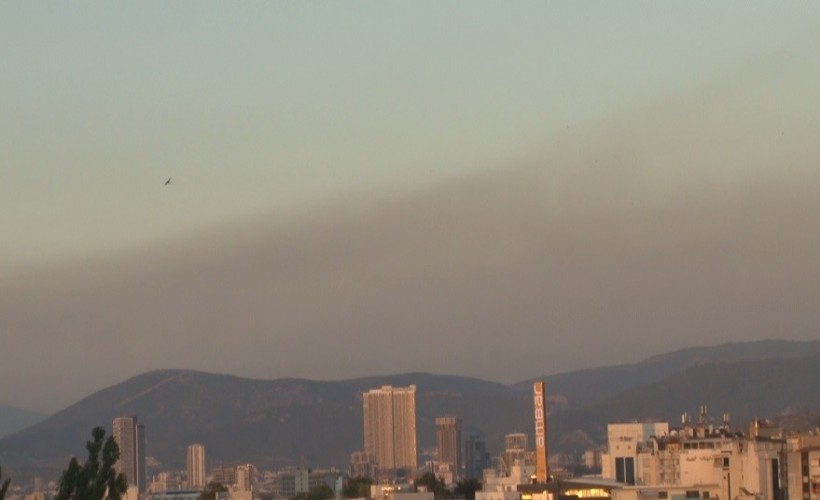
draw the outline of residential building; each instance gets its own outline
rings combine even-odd
[[[439,469],[450,472],[451,482],[456,482],[461,478],[462,462],[462,448],[461,419],[454,416],[448,416],[444,417],[439,417],[435,419]]]
[[[120,450],[120,457],[116,465],[116,470],[124,474],[130,488],[134,486],[139,494],[146,493],[146,472],[145,451],[146,443],[144,426],[138,424],[137,416],[126,416],[113,419],[113,430],[112,435]]]
[[[527,465],[534,464],[534,453],[528,449],[528,435],[525,433],[510,433],[505,436],[505,449],[501,456],[501,464],[502,471],[506,474],[510,474],[514,465]]]
[[[186,487],[187,482],[183,480],[182,473],[179,471],[163,471],[155,475],[149,485],[148,491],[152,493],[181,490]]]
[[[479,435],[473,434],[468,437],[465,443],[464,449],[465,477],[478,479],[482,478],[484,469],[489,469],[492,465],[492,460],[485,441]]]
[[[638,447],[643,443],[647,442],[654,436],[665,436],[669,434],[669,423],[662,421],[646,422],[610,423],[607,428],[608,452],[602,455],[602,477],[615,479],[620,482],[629,485],[636,485],[635,472],[635,459]]]
[[[375,455],[372,454],[365,451],[356,451],[351,454],[348,473],[350,477],[362,477],[371,479],[375,479],[377,476],[377,469]]]
[[[251,464],[238,465],[236,469],[236,486],[239,491],[253,491],[253,486],[255,482],[255,467]]]
[[[278,471],[274,480],[274,488],[277,498],[292,498],[299,494],[309,492],[310,483],[309,470],[306,468],[291,468]]]
[[[610,448],[603,458],[603,479],[613,479],[625,485],[624,491],[628,494],[631,486],[644,491],[657,490],[658,498],[693,498],[697,494],[698,498],[781,500],[787,497],[786,462],[786,441],[779,428],[757,420],[753,421],[747,434],[730,430],[727,417],[723,426],[717,427],[705,424],[705,411],[702,411],[701,422],[694,425],[684,416],[682,428],[669,430],[660,423],[653,429],[640,429],[640,424],[609,424],[613,435],[608,439]]]
[[[186,461],[187,481],[188,488],[192,490],[202,490],[206,485],[206,468],[205,447],[200,444],[192,444],[187,447]]]
[[[400,491],[391,491],[384,496],[385,500],[434,500],[434,493],[427,491],[408,492]]]
[[[228,465],[219,465],[221,466],[214,467],[211,472],[211,481],[217,482],[226,486],[236,484],[237,480],[237,470],[236,466]]]
[[[396,477],[412,477],[417,467],[415,394],[416,390],[415,384],[408,387],[385,386],[363,393],[364,433],[364,452],[374,455],[380,475]]]
[[[787,439],[787,451],[786,458],[788,471],[787,476],[788,499],[793,500],[820,500],[820,433],[791,436]]]
[[[508,470],[501,474],[495,469],[485,469],[483,474],[482,483],[482,490],[475,493],[477,500],[519,500],[521,496],[518,490],[520,485],[532,483],[532,478],[535,473],[535,464],[529,465],[515,464]]]
[[[199,490],[172,490],[168,491],[164,491],[151,493],[147,496],[147,500],[198,500],[203,493]]]
[[[339,471],[334,468],[330,469],[320,470],[310,470],[308,477],[308,483],[309,489],[322,485],[329,487],[334,493],[336,497],[341,497],[344,481],[344,475]]]

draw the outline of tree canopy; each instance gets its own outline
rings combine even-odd
[[[450,494],[445,485],[443,480],[431,472],[427,472],[416,479],[414,484],[417,488],[420,486],[426,487],[428,491],[433,492],[436,499]]]
[[[475,495],[476,491],[481,491],[482,485],[478,479],[474,478],[469,478],[458,482],[454,488],[453,494],[457,496],[463,496],[467,500],[475,500]]]
[[[58,493],[54,500],[121,500],[123,495],[127,490],[127,481],[125,475],[121,473],[117,474],[115,466],[120,454],[119,448],[112,435],[105,439],[105,430],[101,427],[95,427],[92,432],[92,440],[87,441],[86,446],[88,453],[88,460],[81,466],[76,457],[72,458],[67,469],[61,475]]]
[[[7,478],[5,481],[0,484],[0,500],[3,500],[5,497],[10,485],[10,479]],[[2,481],[2,467],[0,467],[0,481]]]
[[[307,493],[300,493],[295,496],[293,500],[328,500],[334,498],[335,494],[332,488],[326,484],[322,483],[311,487]]]
[[[370,487],[372,484],[372,480],[368,478],[358,476],[349,478],[344,485],[342,491],[342,496],[345,498],[370,498]]]
[[[203,491],[200,495],[200,500],[216,500],[219,492],[223,492],[228,491],[227,487],[221,483],[217,482],[211,481],[205,487]]]

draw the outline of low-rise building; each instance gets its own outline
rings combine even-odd
[[[791,436],[787,439],[786,461],[788,473],[787,478],[787,486],[789,494],[789,500],[820,500],[820,433]]]
[[[704,411],[700,423],[692,425],[684,415],[684,425],[679,429],[669,430],[665,423],[652,423],[610,424],[609,449],[602,459],[603,479],[612,479],[627,486],[639,486],[642,492],[655,491],[660,499],[675,497],[692,498],[698,492],[698,498],[717,498],[733,500],[752,496],[758,500],[782,500],[785,496],[785,459],[786,441],[780,429],[758,420],[753,421],[747,434],[731,431],[726,418],[723,427],[705,426]],[[646,495],[651,493],[630,493],[630,488],[624,488],[620,495]]]

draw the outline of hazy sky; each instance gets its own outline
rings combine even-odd
[[[2,2],[0,9],[0,338],[6,355],[0,366],[0,402],[48,411],[150,368],[192,368],[259,377],[296,376],[327,379],[414,370],[470,375],[508,382],[557,371],[637,360],[657,352],[698,344],[767,338],[820,338],[820,163],[820,3],[690,2],[470,2],[129,2]]]

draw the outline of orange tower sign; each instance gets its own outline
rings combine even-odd
[[[533,386],[534,412],[535,436],[536,471],[536,482],[545,484],[548,480],[549,475],[547,459],[547,435],[546,416],[545,393],[545,383],[542,381],[536,381]]]

